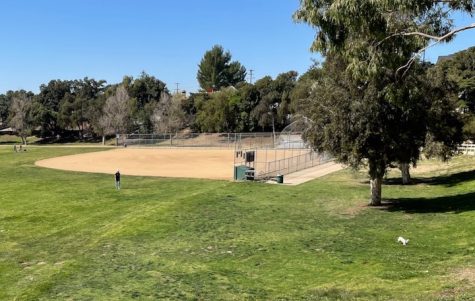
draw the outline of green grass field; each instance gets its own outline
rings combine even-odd
[[[299,186],[292,187],[254,183],[235,183],[223,181],[132,177],[123,177],[121,192],[115,191],[112,175],[78,173],[36,168],[33,163],[38,159],[94,150],[73,148],[30,148],[25,153],[14,153],[10,147],[0,147],[0,300],[344,300],[472,300],[475,296],[475,173],[475,157],[459,157],[448,164],[440,164],[439,169],[419,176],[416,185],[402,187],[391,176],[383,189],[383,197],[392,204],[378,209],[366,207],[369,189],[365,175],[345,170]],[[410,239],[409,245],[405,247],[395,242],[399,235]]]

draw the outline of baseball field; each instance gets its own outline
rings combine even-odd
[[[90,164],[105,169],[92,172],[71,171],[40,167],[42,161],[60,157],[83,155],[87,158],[100,149],[86,148],[28,148],[27,152],[15,153],[9,147],[0,147],[0,300],[370,300],[472,300],[475,296],[475,193],[475,157],[457,157],[448,164],[435,161],[423,161],[418,169],[413,171],[415,185],[401,186],[398,180],[399,173],[393,171],[388,174],[383,190],[384,206],[378,209],[366,207],[369,194],[366,173],[346,169],[297,186],[270,185],[262,183],[175,177],[163,174],[155,177],[126,175],[127,166],[123,167],[122,191],[115,191],[112,173],[120,166],[103,167],[101,159],[90,159]],[[411,240],[407,246],[396,243],[399,236]]]
[[[37,161],[36,165],[43,167],[66,170],[87,172],[106,173],[111,174],[118,170],[124,175],[147,176],[155,176],[179,178],[195,178],[229,180],[233,180],[233,167],[236,162],[243,162],[242,156],[236,159],[236,154],[233,148],[202,148],[194,147],[190,148],[183,147],[179,148],[124,148],[51,158]],[[287,157],[291,154],[295,156],[308,152],[308,150],[261,150],[255,151],[256,156],[259,160],[256,169],[268,162],[273,162]]]

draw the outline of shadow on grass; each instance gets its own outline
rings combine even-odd
[[[475,210],[475,192],[450,196],[430,198],[408,198],[386,199],[383,204],[384,209],[392,212],[395,211],[402,211],[408,213],[442,213],[451,212],[458,213]]]
[[[451,174],[441,176],[427,177],[416,177],[411,179],[411,185],[419,184],[436,185],[442,185],[447,187],[451,187],[463,182],[475,180],[475,170],[467,171]],[[384,185],[402,185],[402,178],[390,178],[384,180]]]

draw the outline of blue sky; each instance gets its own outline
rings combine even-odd
[[[187,0],[177,1],[145,0],[1,0],[0,5],[0,36],[2,40],[0,51],[0,93],[10,90],[23,89],[38,92],[39,85],[53,79],[77,79],[85,77],[104,79],[109,83],[119,82],[124,75],[137,76],[144,71],[166,82],[170,90],[174,88],[177,81],[181,88],[192,92],[198,89],[196,78],[197,66],[205,51],[218,43],[231,52],[234,59],[239,61],[248,69],[254,69],[254,78],[295,70],[303,74],[312,63],[312,59],[320,59],[319,55],[308,51],[315,32],[306,25],[293,23],[292,15],[299,5],[299,0],[243,0],[235,1],[213,0]],[[448,54],[475,45],[475,29],[462,34],[450,44],[435,47],[426,53],[426,59],[435,60],[439,55]],[[474,23],[475,19],[468,16],[457,16],[456,24]]]

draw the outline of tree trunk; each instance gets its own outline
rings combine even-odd
[[[401,171],[402,179],[402,184],[405,185],[410,184],[411,180],[410,173],[410,167],[409,163],[400,163],[399,167]]]
[[[371,178],[370,182],[371,190],[371,195],[370,206],[379,206],[381,205],[381,201],[382,181],[382,177],[377,177],[375,178]]]
[[[83,141],[83,130],[80,123],[76,124],[78,125],[78,129],[79,135],[80,140]]]
[[[105,145],[105,135],[102,135],[102,145]]]

